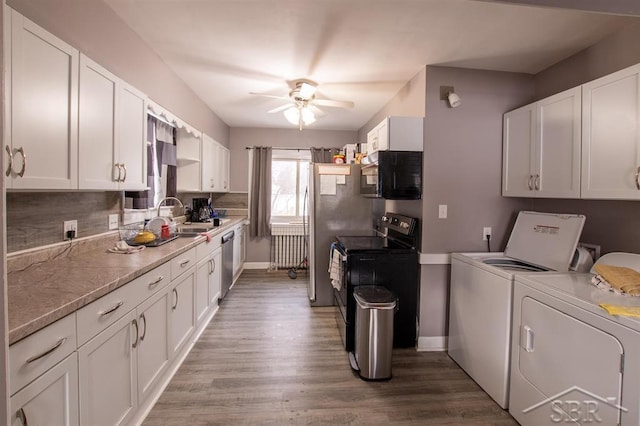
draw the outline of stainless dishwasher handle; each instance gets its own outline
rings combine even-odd
[[[46,350],[42,353],[31,357],[26,360],[26,363],[31,363],[36,361],[48,355],[56,350],[60,347],[66,342],[67,338],[65,337],[66,338],[62,338],[55,344],[50,348]]]
[[[23,426],[28,426],[28,422],[26,414],[23,408],[21,408],[17,411],[16,416],[19,419]]]
[[[10,176],[12,170],[13,164],[13,155],[12,151],[8,145],[6,145],[5,148],[8,155],[9,161],[5,174],[6,177]]]
[[[159,276],[156,280],[148,284],[148,286],[150,289],[154,287],[161,282],[164,278],[163,276]]]
[[[123,301],[119,301],[119,302],[115,304],[115,305],[100,313],[100,316],[104,316],[109,314],[115,311],[120,307],[123,305]]]

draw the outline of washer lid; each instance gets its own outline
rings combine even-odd
[[[553,270],[567,272],[577,245],[586,219],[584,215],[556,214],[520,211],[504,252],[506,256],[527,262]]]

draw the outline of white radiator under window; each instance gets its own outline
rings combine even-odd
[[[299,266],[306,267],[305,259],[307,254],[305,229],[307,226],[300,224],[271,224],[271,236],[270,259],[271,269],[287,269]]]

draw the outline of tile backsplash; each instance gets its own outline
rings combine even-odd
[[[8,253],[39,247],[63,241],[63,222],[69,220],[78,220],[78,238],[100,234],[108,231],[108,216],[115,213],[119,214],[119,220],[122,224],[122,214],[124,203],[124,193],[116,191],[110,192],[70,192],[28,193],[7,192],[6,197],[7,223],[7,249]],[[248,215],[248,193],[239,193],[211,194],[214,207],[226,210],[228,216]],[[183,202],[190,204],[193,197],[209,196],[209,194],[185,194],[177,194]]]

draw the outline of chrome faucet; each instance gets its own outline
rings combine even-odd
[[[157,216],[160,216],[160,209],[163,203],[168,200],[173,200],[177,201],[180,207],[184,209],[184,205],[183,204],[178,198],[174,197],[165,197],[158,203],[157,210]]]

